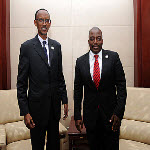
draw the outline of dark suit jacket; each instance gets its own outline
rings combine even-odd
[[[96,125],[96,121],[98,116],[98,106],[99,104],[99,109],[101,113],[105,119],[110,120],[112,115],[115,114],[121,119],[122,119],[124,113],[127,93],[126,95],[126,83],[125,76],[121,62],[117,53],[112,51],[106,50],[102,50],[102,71],[101,78],[98,90],[97,90],[93,81],[91,77],[90,71],[89,60],[89,52],[77,59],[76,64],[75,71],[74,92],[74,119],[76,120],[80,120],[81,118],[81,103],[83,95],[83,85],[84,87],[84,92],[83,113],[83,120],[86,127],[93,127]]]
[[[53,106],[55,118],[60,120],[61,108],[61,99],[63,104],[67,104],[68,102],[65,82],[62,70],[62,61],[61,46],[58,42],[51,39],[48,39],[50,58],[50,66],[48,65],[48,61],[40,42],[38,38],[38,36],[36,36],[36,37],[32,39],[27,41],[21,45],[20,52],[18,69],[17,84],[17,93],[18,101],[20,109],[20,114],[23,115],[30,113],[33,119],[36,123],[40,123],[42,125],[46,125],[48,122],[50,109],[52,105]],[[54,49],[51,48],[53,47]],[[28,95],[27,93],[28,90]]]

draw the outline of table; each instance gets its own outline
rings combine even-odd
[[[68,131],[69,141],[69,150],[79,149],[78,148],[82,145],[83,147],[83,145],[87,147],[88,146],[87,142],[86,129],[84,125],[83,126],[82,132],[81,133],[76,129],[75,125],[74,116],[72,116],[71,119]]]

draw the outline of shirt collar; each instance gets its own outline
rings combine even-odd
[[[101,51],[99,53],[95,54],[90,50],[90,52],[89,53],[91,57],[95,59],[94,56],[94,55],[98,55],[99,58],[102,59],[102,48]]]
[[[46,40],[43,40],[38,34],[38,38],[42,46],[43,46],[43,41],[46,41],[46,45],[48,45],[48,38],[47,36]]]

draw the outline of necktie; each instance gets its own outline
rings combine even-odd
[[[94,65],[93,78],[96,88],[98,89],[98,88],[100,81],[100,71],[98,59],[98,55],[94,55],[95,59]]]
[[[46,57],[48,58],[47,51],[46,46],[45,48],[46,41],[43,41],[43,46]]]

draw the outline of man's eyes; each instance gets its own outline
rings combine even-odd
[[[97,40],[101,40],[101,37],[98,37]]]
[[[49,20],[50,19],[45,19],[45,23],[46,21],[48,24]]]
[[[96,38],[99,42],[101,39],[101,37]],[[95,40],[94,36],[93,38],[90,38],[91,41]]]
[[[45,21],[43,19],[39,19],[40,23],[41,22]]]
[[[37,20],[39,20],[39,22],[44,22],[44,19],[41,18]],[[48,23],[49,23],[50,20],[49,19],[45,19],[45,22]]]

